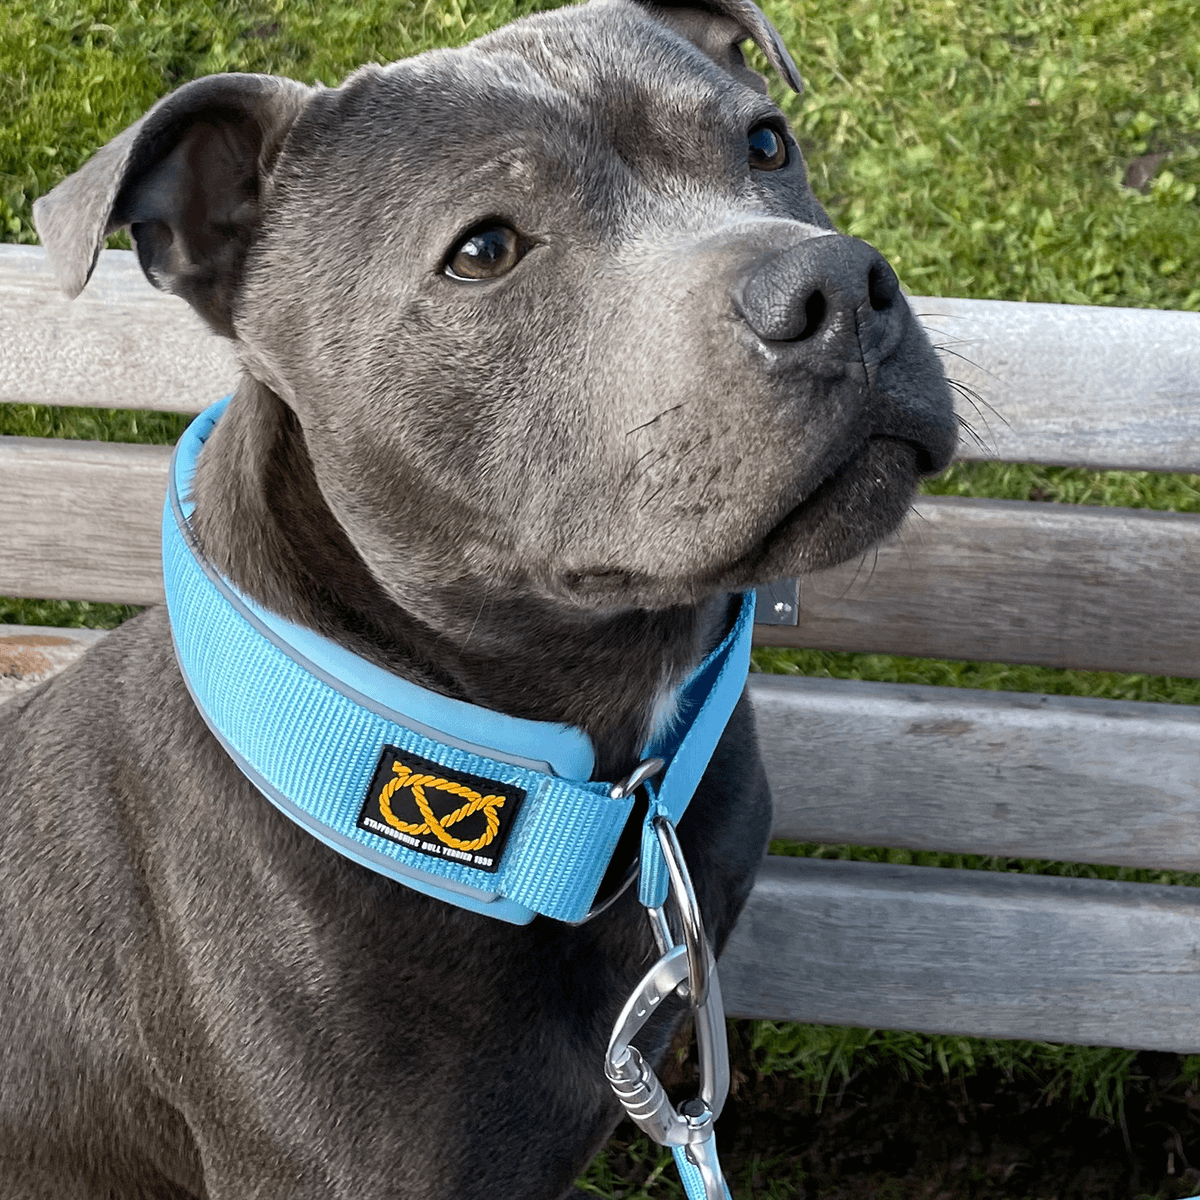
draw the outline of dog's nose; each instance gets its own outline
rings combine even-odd
[[[862,240],[842,235],[827,235],[807,240],[763,259],[734,292],[734,302],[749,327],[764,343],[811,343],[811,353],[801,354],[819,374],[822,362],[835,371],[844,370],[846,363],[863,362],[871,366],[886,357],[898,344],[904,332],[905,305],[894,271],[880,253]]]

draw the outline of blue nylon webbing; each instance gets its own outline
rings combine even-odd
[[[688,1200],[706,1200],[706,1193],[702,1177],[698,1168],[687,1158],[686,1147],[682,1146],[672,1146],[672,1154]],[[726,1200],[732,1200],[728,1184],[723,1180]]]
[[[665,900],[669,882],[661,847],[653,826],[654,816],[665,816],[672,824],[677,824],[696,790],[745,685],[749,667],[754,614],[753,592],[744,594],[738,618],[720,645],[706,658],[685,686],[683,706],[677,728],[682,734],[678,741],[653,751],[670,763],[662,778],[647,785],[651,801],[642,829],[639,898],[646,907],[660,907]]]
[[[523,763],[590,763],[590,743],[575,729],[513,718],[468,706],[397,680],[407,697],[421,695],[436,722],[455,709],[470,709],[479,718],[471,723],[522,743],[523,753],[499,758],[433,727],[330,679],[295,646],[322,642],[312,631],[296,628],[295,645],[285,637],[289,623],[258,608],[204,561],[188,527],[189,491],[197,453],[224,407],[224,401],[197,418],[177,447],[163,523],[164,580],[177,656],[186,682],[205,720],[242,771],[282,811],[339,852],[416,889],[464,907],[519,924],[539,913],[570,922],[586,916],[632,807],[632,798],[610,800],[608,784],[565,778]],[[425,855],[356,826],[382,748],[390,744],[445,767],[522,788],[526,793],[496,873]],[[745,683],[754,598],[747,595],[735,628],[685,685],[678,745],[665,748],[670,760],[651,808],[678,820],[691,797]],[[642,862],[653,892],[667,884],[655,838],[653,853]],[[348,653],[330,642],[330,662]],[[364,663],[363,679],[378,669]]]

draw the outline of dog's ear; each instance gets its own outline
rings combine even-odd
[[[779,34],[759,7],[751,0],[681,0],[677,4],[671,0],[637,0],[659,19],[672,26],[723,65],[729,65],[728,56],[736,52],[737,43],[748,38],[753,41],[792,90],[800,94],[803,88],[801,77]],[[704,14],[726,17],[736,23],[740,32],[733,42],[721,46],[709,45],[712,35],[711,22],[704,22]],[[740,61],[740,55],[736,55],[732,62]]]
[[[218,332],[232,334],[230,311],[245,257],[258,223],[260,194],[288,130],[316,90],[286,79],[253,74],[225,74],[199,79],[170,94],[34,205],[34,222],[62,289],[73,298],[89,280],[106,235],[129,225],[143,270],[154,285],[185,297]]]

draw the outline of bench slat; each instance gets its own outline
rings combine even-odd
[[[103,251],[91,283],[75,301],[68,301],[58,288],[41,247],[0,246],[0,401],[197,413],[233,388],[239,374],[230,343],[208,331],[183,300],[156,290],[146,281],[131,251]]]
[[[775,802],[775,837],[836,844],[846,843],[1200,872],[1200,707],[840,680],[751,675],[750,688],[757,715],[761,747]]]
[[[720,964],[722,987],[729,1015],[930,1032],[1124,1046],[1190,1053],[1200,1052],[1200,963],[1196,932],[1200,924],[1200,889],[834,861],[770,858],[760,873],[754,891]]]
[[[959,456],[968,460],[996,459],[1051,464],[1190,472],[1200,472],[1200,313],[1074,305],[915,297],[910,302],[924,320],[935,344],[944,344],[958,356],[943,354],[947,375],[974,388],[995,411],[956,400],[956,407],[982,440],[983,446],[964,435]]]
[[[1190,707],[999,692],[753,675],[750,680],[764,758],[775,801],[774,837],[831,843],[849,843],[1200,872],[1200,710]],[[101,635],[100,631],[0,626],[0,700],[47,677],[73,660]]]
[[[964,438],[963,458],[1200,472],[1200,313],[912,297],[936,343],[946,344],[947,373],[979,391],[999,415],[962,400],[958,410],[984,440],[983,448]],[[233,388],[238,370],[229,344],[206,331],[182,300],[156,291],[146,282],[131,251],[103,251],[92,282],[76,301],[68,302],[58,290],[40,247],[0,246],[0,400],[196,412]]]
[[[861,559],[801,580],[799,625],[760,628],[755,637],[762,644],[1044,665],[1200,677],[1200,515],[1042,503],[925,497],[897,539]]]
[[[34,438],[0,437],[0,594],[51,599],[75,599],[142,604],[162,601],[160,524],[171,447]]]
[[[803,579],[799,626],[757,626],[759,644],[808,646],[1084,668],[1200,676],[1200,519],[1197,515],[935,497],[923,499],[902,537],[866,560]],[[164,447],[3,437],[0,441],[0,594],[144,603],[160,600],[159,521],[170,450]]]

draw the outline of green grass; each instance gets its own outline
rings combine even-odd
[[[526,1],[491,3],[427,3],[384,0],[324,4],[313,0],[145,0],[6,0],[0,19],[0,187],[0,235],[5,241],[37,242],[31,219],[32,200],[70,173],[169,90],[197,76],[226,71],[250,71],[285,74],[305,82],[333,85],[364,61],[387,62],[437,45],[458,44],[537,6]]]
[[[187,426],[190,418],[183,414],[88,408],[62,408],[32,404],[0,404],[0,433],[17,436],[66,438],[135,443],[173,444]]]
[[[1026,500],[1190,512],[1200,511],[1200,476],[1136,471],[1101,471],[997,462],[955,464],[937,478],[925,482],[921,491],[928,495],[977,496],[1010,500]]]
[[[947,868],[1110,880],[1122,882],[1158,884],[1166,886],[1200,886],[1200,873],[1196,873],[1087,863],[1071,863],[1038,859],[1022,859],[937,851],[913,850],[903,848],[838,845],[773,839],[769,851],[775,855],[884,863],[896,865]]]
[[[788,5],[764,0],[808,83],[804,97],[782,97],[806,153],[815,190],[843,229],[878,244],[915,294],[1200,309],[1200,49],[1194,0],[813,0]],[[271,0],[7,0],[0,14],[0,240],[33,243],[31,204],[169,89],[202,74],[228,70],[270,71],[331,85],[364,60],[386,61],[435,45],[459,43],[540,4],[535,3]],[[762,1074],[805,1078],[822,1098],[864,1067],[886,1062],[909,1075],[970,1073],[984,1063],[1026,1077],[1044,1092],[1117,1121],[1133,1059],[1127,1052],[758,1022],[747,1035]],[[1200,704],[1200,683],[1192,680],[851,654],[759,649],[757,669],[817,675]],[[1200,511],[1200,477],[985,464],[956,467],[926,488],[930,493]],[[161,414],[71,411],[0,405],[0,433],[169,443],[178,435],[183,419]],[[790,844],[777,851],[995,869],[1102,873],[1113,869],[916,854],[902,851]],[[111,626],[134,611],[122,606],[0,600],[0,622]],[[1146,153],[1168,155],[1145,191],[1121,186],[1128,163]],[[625,1186],[602,1157],[583,1183],[594,1195],[617,1196]],[[794,1195],[801,1183],[767,1166],[756,1195]],[[635,1142],[621,1154],[642,1155],[651,1174],[666,1161],[650,1146]],[[679,1195],[672,1170],[653,1182],[653,1196]],[[1200,1059],[1181,1067],[1200,1087]],[[1164,881],[1160,872],[1119,875]]]
[[[1000,1068],[1010,1079],[1031,1079],[1047,1101],[1062,1098],[1073,1104],[1085,1104],[1090,1114],[1118,1124],[1122,1119],[1125,1087],[1133,1076],[1137,1052],[1123,1049],[977,1039],[966,1037],[756,1021],[751,1037],[751,1054],[763,1075],[786,1075],[806,1080],[814,1086],[818,1109],[828,1095],[863,1069],[886,1063],[905,1078],[923,1078],[935,1073],[947,1078],[966,1078],[985,1066]],[[1197,1065],[1188,1059],[1187,1078],[1194,1077]]]
[[[873,241],[889,256],[907,287],[919,294],[1197,309],[1200,304],[1200,250],[1196,198],[1200,177],[1200,50],[1194,0],[990,0],[964,5],[951,0],[822,0],[770,8],[809,85],[804,98],[787,101],[808,157],[815,189],[846,231]],[[1150,152],[1170,155],[1146,194],[1120,186],[1129,161]]]

